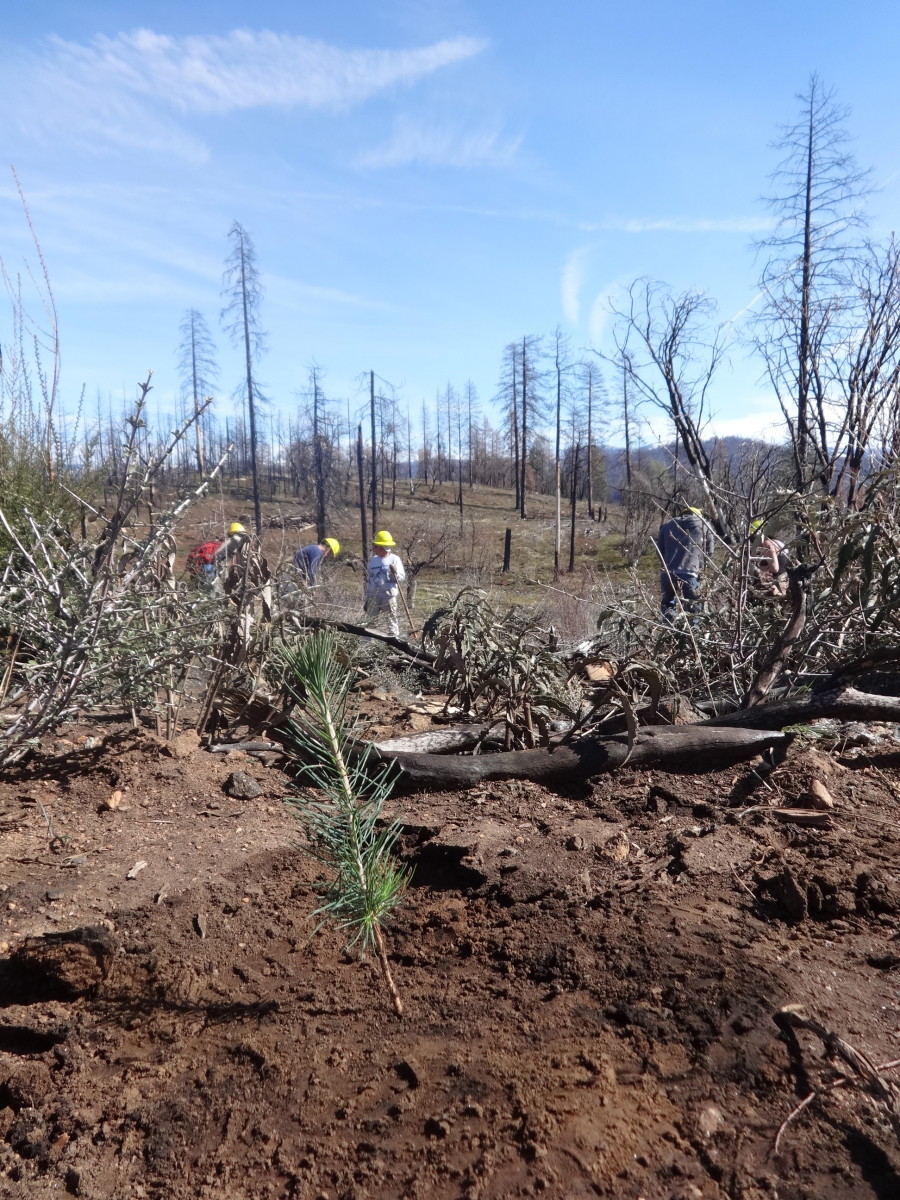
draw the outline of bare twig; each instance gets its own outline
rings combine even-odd
[[[891,1125],[896,1139],[900,1144],[900,1087],[884,1077],[880,1072],[898,1065],[896,1060],[879,1067],[863,1052],[854,1047],[814,1018],[805,1017],[796,1006],[785,1006],[777,1012],[774,1019],[781,1029],[791,1030],[804,1029],[815,1034],[822,1041],[829,1059],[839,1059],[852,1069],[853,1075],[843,1077],[811,1092],[788,1116],[779,1129],[773,1148],[777,1154],[782,1135],[788,1124],[816,1098],[837,1087],[856,1082],[883,1109]]]

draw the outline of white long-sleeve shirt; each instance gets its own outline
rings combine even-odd
[[[367,569],[367,588],[366,593],[367,599],[381,601],[389,599],[397,590],[397,585],[405,581],[406,576],[402,562],[398,555],[391,552],[384,556],[374,555],[370,558]]]

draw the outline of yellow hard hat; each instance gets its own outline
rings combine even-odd
[[[233,535],[239,533],[247,533],[245,528],[240,522],[232,522],[228,528],[228,534]]]
[[[392,547],[396,544],[392,536],[388,531],[383,530],[376,533],[373,539],[373,543],[375,546],[386,547]]]
[[[689,513],[698,516],[702,516],[703,514],[701,509],[696,507],[687,506],[685,510],[685,516]]]
[[[340,550],[340,543],[334,538],[327,537],[323,539],[324,544],[328,546],[334,556],[337,556]]]

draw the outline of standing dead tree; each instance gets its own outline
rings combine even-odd
[[[772,177],[777,189],[767,201],[778,221],[774,231],[758,245],[770,252],[759,281],[764,303],[754,324],[754,342],[785,417],[791,440],[795,487],[802,492],[817,478],[823,488],[829,488],[839,448],[834,445],[829,396],[828,358],[840,336],[840,317],[845,301],[847,267],[855,251],[850,235],[865,223],[859,204],[870,190],[868,172],[860,169],[847,149],[848,135],[844,126],[849,111],[835,103],[835,94],[813,73],[804,92],[797,96],[801,106],[796,122],[783,128],[775,146],[783,156]]]
[[[191,402],[191,410],[194,415],[195,457],[197,472],[202,475],[205,469],[203,424],[199,415],[202,404],[214,392],[218,371],[215,356],[215,346],[203,316],[196,308],[190,308],[185,314],[180,327],[181,336],[179,367],[184,391]]]
[[[835,436],[833,454],[837,455],[831,493],[844,498],[849,508],[857,504],[864,462],[877,429],[885,424],[885,413],[889,428],[885,442],[889,448],[896,438],[897,398],[900,393],[900,247],[893,235],[883,247],[867,244],[851,264],[849,275],[849,297],[845,310],[844,332],[834,355],[832,373],[837,393],[835,409],[843,414]]]
[[[724,356],[723,327],[709,325],[715,308],[712,301],[695,290],[676,295],[664,284],[641,278],[630,285],[624,307],[611,309],[616,319],[614,334],[616,351],[612,356],[602,355],[621,371],[632,394],[662,411],[671,422],[676,436],[676,459],[680,449],[703,496],[707,517],[721,538],[730,540],[732,533],[728,516],[720,501],[714,484],[712,455],[704,441],[703,430],[709,416],[708,390]]]
[[[263,294],[253,241],[240,223],[235,220],[228,235],[232,245],[223,279],[223,295],[227,300],[221,316],[226,331],[244,350],[244,381],[249,422],[252,486],[256,534],[260,535],[262,527],[258,463],[257,404],[259,397],[258,384],[254,377],[254,364],[262,353],[265,337],[259,322],[259,306]]]

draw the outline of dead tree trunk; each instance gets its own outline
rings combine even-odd
[[[764,698],[782,671],[793,647],[806,625],[808,596],[808,579],[816,567],[799,566],[788,571],[792,609],[784,629],[764,659],[755,679],[742,700],[741,709],[757,706]]]
[[[760,705],[715,717],[693,728],[727,727],[737,729],[775,730],[825,717],[848,721],[900,722],[900,697],[868,693],[851,687],[843,687],[766,705]]]
[[[412,753],[399,753],[381,756],[396,763],[400,771],[398,790],[411,792],[428,789],[451,790],[467,789],[487,780],[510,779],[528,779],[538,783],[570,781],[610,772],[624,766],[642,769],[661,766],[670,769],[675,767],[724,766],[744,760],[786,741],[786,735],[779,732],[763,733],[748,729],[717,729],[696,725],[640,729],[630,749],[626,734],[607,738],[585,737],[570,745],[465,757]]]

